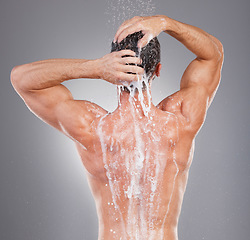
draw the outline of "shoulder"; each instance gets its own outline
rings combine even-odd
[[[168,111],[175,114],[182,122],[186,129],[196,134],[199,130],[204,122],[206,114],[208,107],[208,95],[205,88],[201,86],[193,86],[195,87],[184,88],[169,96],[163,100],[159,103],[158,108],[164,111]]]
[[[89,101],[83,100],[75,100],[71,100],[65,101],[59,104],[58,105],[56,110],[58,117],[62,120],[67,120],[69,117],[72,121],[74,117],[76,120],[83,117],[96,117],[99,115],[108,113],[107,112],[107,111],[98,105]]]
[[[108,112],[98,105],[88,101],[82,100],[70,100],[60,103],[56,110],[56,114],[60,125],[62,129],[63,133],[77,141],[89,139],[88,138],[91,133],[91,125],[94,120],[98,119],[106,114]]]
[[[177,92],[167,97],[160,102],[156,107],[163,111],[167,111],[172,113],[177,112],[181,110],[181,105],[183,98],[181,93],[179,92],[181,91],[177,91]]]

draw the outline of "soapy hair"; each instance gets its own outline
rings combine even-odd
[[[157,38],[158,37],[153,38],[150,42],[139,51],[137,44],[140,39],[143,38],[144,34],[140,31],[129,35],[119,43],[115,42],[112,42],[111,48],[111,52],[124,50],[128,49],[134,51],[136,54],[136,56],[141,58],[142,60],[142,64],[137,66],[141,66],[145,70],[146,76],[150,80],[152,76],[156,69],[157,64],[160,62],[160,44]]]

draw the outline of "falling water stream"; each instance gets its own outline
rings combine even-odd
[[[171,202],[175,186],[175,181],[178,174],[179,170],[176,160],[175,144],[178,139],[165,136],[156,127],[157,121],[157,117],[151,110],[151,98],[147,79],[145,77],[141,80],[133,83],[133,87],[127,86],[130,91],[129,99],[130,111],[125,114],[121,111],[119,114],[119,119],[112,127],[112,131],[110,132],[110,126],[107,126],[105,121],[111,114],[104,115],[99,122],[97,132],[101,145],[104,166],[108,182],[108,186],[112,195],[112,202],[107,202],[108,205],[118,213],[113,216],[121,222],[122,229],[122,235],[119,231],[119,239],[115,230],[111,227],[110,231],[115,235],[113,239],[158,240],[163,239],[164,229],[164,225],[167,220],[171,206]],[[169,121],[175,122],[175,127],[174,131],[178,132],[178,123],[174,114],[169,113],[163,116],[161,122],[166,124],[162,127],[162,131],[166,131],[166,135],[171,125],[168,124]],[[167,170],[167,165],[175,168],[173,178],[171,182],[172,186],[168,189],[164,185],[164,180]],[[142,107],[142,117],[138,112],[136,106],[138,100]],[[169,195],[168,202],[161,196],[166,191],[170,191]],[[142,91],[147,91],[148,104],[144,104],[144,95]],[[120,95],[124,86],[119,86],[118,96]],[[142,90],[143,82],[146,86],[146,90]],[[161,231],[154,231],[156,226]],[[135,99],[136,92],[138,92],[138,98]],[[125,121],[129,118],[129,124]],[[169,133],[174,132],[170,128]],[[156,219],[162,219],[159,223]],[[109,217],[112,217],[112,213]]]
[[[144,75],[143,79],[129,84],[124,83],[124,86],[118,86],[118,113],[107,114],[100,119],[97,128],[97,134],[99,138],[102,152],[102,158],[107,180],[106,188],[111,192],[112,198],[105,203],[109,210],[109,217],[114,226],[111,225],[109,230],[111,234],[108,239],[123,240],[163,240],[165,232],[164,228],[168,220],[179,170],[176,158],[176,150],[175,146],[179,140],[178,131],[178,121],[176,116],[172,113],[160,111],[160,116],[156,114],[155,107],[151,102],[151,97],[148,78]],[[109,25],[120,23],[136,15],[152,15],[155,8],[152,0],[121,0],[117,1],[113,0],[109,0],[109,7],[108,12],[113,17],[108,21]],[[122,112],[120,98],[125,85],[129,91],[129,110]],[[141,106],[142,112],[139,111],[137,104]],[[110,122],[114,123],[110,127]],[[112,116],[116,116],[111,120]]]

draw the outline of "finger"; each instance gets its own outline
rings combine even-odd
[[[140,75],[136,74],[137,75],[133,74],[127,74],[130,75],[129,77],[131,81],[132,82],[133,82],[137,81],[142,80],[143,76],[144,75]]]
[[[141,67],[134,65],[121,65],[121,71],[125,72],[126,73],[131,73],[141,75],[145,74],[144,73],[144,69]]]
[[[125,31],[123,30],[131,26],[133,23],[126,23],[128,24],[124,24],[120,26],[116,33],[114,38],[114,42],[116,42],[118,38],[118,37],[122,31]]]
[[[143,38],[138,41],[138,48],[140,49],[147,45],[154,37],[152,34],[145,34]]]
[[[116,42],[119,35],[122,31],[130,26],[136,22],[139,21],[140,17],[136,16],[137,17],[134,17],[131,19],[124,21],[118,29],[116,33],[114,38],[114,42]]]
[[[136,24],[134,24],[130,26],[129,27],[124,29],[118,36],[117,41],[119,43],[125,38],[129,35],[139,31],[142,30],[140,25]]]
[[[138,65],[142,63],[142,59],[141,59],[137,57],[125,57],[121,59],[121,63],[126,64],[138,64]]]
[[[117,54],[118,57],[128,56],[135,57],[136,55],[136,53],[134,51],[130,50],[120,50],[122,51],[118,51]]]
[[[135,80],[133,80],[135,75],[129,74],[128,73],[120,72],[118,76],[117,75],[117,79],[116,84],[120,85],[120,84],[124,85],[124,82],[131,82]]]
[[[117,83],[118,85],[122,84],[123,85],[127,85],[123,82],[133,82],[138,81],[142,79],[142,76],[141,75],[137,75],[128,73],[124,73],[120,72],[119,75],[119,79],[118,77]]]

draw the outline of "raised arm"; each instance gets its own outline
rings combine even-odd
[[[163,31],[179,41],[188,49],[196,55],[196,57],[189,65],[185,71],[181,80],[180,87],[180,91],[175,94],[175,99],[179,99],[175,111],[179,110],[186,118],[192,128],[196,131],[200,128],[204,120],[208,106],[210,105],[220,81],[220,76],[223,60],[223,47],[219,40],[199,28],[179,22],[168,17],[160,15],[161,16],[145,17],[136,17],[125,22],[121,25],[116,34],[114,41],[120,41],[128,35],[134,32],[141,31],[145,34],[138,44],[138,47],[144,47],[151,39],[159,34]],[[162,101],[161,105],[168,109],[170,104],[174,107],[171,100],[171,104],[168,97]]]
[[[181,80],[180,89],[183,89],[193,87],[203,87],[207,94],[205,94],[208,98],[208,105],[210,105],[220,80],[220,74],[222,66],[223,60],[223,47],[220,41],[211,35],[207,33],[199,28],[170,19],[168,19],[167,22],[166,32],[178,40],[197,56],[190,64],[185,71]]]
[[[126,63],[140,63],[139,59],[135,57],[128,57],[122,58],[123,55],[135,56],[134,52],[127,50],[119,52],[111,53],[99,59],[94,60],[72,59],[54,59],[35,62],[15,67],[11,73],[11,81],[15,89],[22,98],[31,111],[44,121],[61,131],[64,131],[67,126],[73,127],[73,121],[78,122],[82,121],[85,116],[92,113],[89,111],[90,103],[83,101],[74,101],[70,92],[65,86],[60,83],[71,79],[88,78],[103,79],[114,84],[121,84],[122,81],[134,81],[135,75],[127,74],[127,72],[132,72],[142,74],[142,69],[136,66],[126,65]]]

